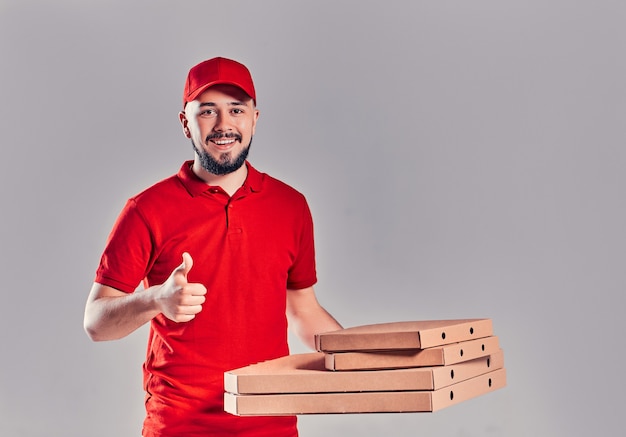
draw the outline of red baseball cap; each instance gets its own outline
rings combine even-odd
[[[242,64],[236,61],[221,57],[216,57],[200,63],[191,68],[188,74],[183,95],[183,107],[189,102],[194,100],[209,87],[219,84],[228,84],[233,85],[241,89],[256,102],[256,96],[253,81],[249,70]]]

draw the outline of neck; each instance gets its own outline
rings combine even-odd
[[[216,175],[205,170],[201,165],[198,159],[193,161],[192,171],[208,185],[221,187],[230,197],[242,186],[246,179],[248,171],[246,163],[238,169],[231,173],[223,175]]]

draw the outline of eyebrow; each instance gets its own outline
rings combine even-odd
[[[241,101],[230,101],[232,102],[228,102],[227,105],[232,106],[245,106],[245,103]],[[217,106],[215,103],[211,102],[201,102],[199,106],[202,107],[213,107]]]

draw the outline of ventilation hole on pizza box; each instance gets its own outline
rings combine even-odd
[[[483,343],[481,347],[482,349],[483,352],[485,350],[485,346]]]
[[[454,395],[453,391],[450,391],[450,400],[453,400],[454,396]]]
[[[472,328],[471,326],[469,331],[471,335],[472,333],[473,335],[474,331],[473,326]]]
[[[446,336],[445,332],[442,332],[441,336],[443,340],[444,339],[445,341]]]
[[[489,369],[490,365],[490,358],[487,358],[487,366]]]
[[[450,375],[451,379],[454,379],[454,372],[453,368],[450,372]]]
[[[489,387],[493,386],[492,385],[492,380],[490,377],[488,381]]]
[[[464,353],[462,349],[460,351],[460,356],[462,357]]]

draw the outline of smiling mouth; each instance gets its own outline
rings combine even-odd
[[[230,133],[232,134],[219,134],[215,135],[215,134],[207,136],[206,143],[211,142],[219,146],[227,146],[232,144],[237,141],[241,142],[242,138],[239,134]]]
[[[214,144],[222,146],[231,144],[235,142],[237,140],[233,139],[223,139],[221,140],[212,140],[212,141]]]

